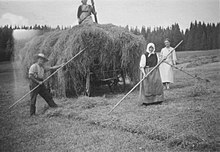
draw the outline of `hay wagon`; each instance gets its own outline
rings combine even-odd
[[[93,25],[78,25],[68,29],[51,31],[35,37],[25,44],[24,48],[19,51],[19,54],[22,54],[21,61],[23,71],[28,74],[28,69],[34,61],[33,56],[40,52],[45,54],[49,59],[48,65],[58,65],[66,62],[84,48],[88,48],[73,61],[68,64],[53,77],[48,81],[48,85],[54,90],[54,95],[57,97],[70,97],[79,96],[85,93],[90,97],[97,87],[104,85],[110,86],[109,87],[113,92],[120,82],[123,85],[124,74],[133,80],[134,82],[139,79],[139,69],[138,69],[141,52],[145,51],[145,40],[143,36],[131,34],[127,29],[110,24],[95,24]],[[98,59],[99,63],[95,63]]]
[[[93,96],[98,87],[107,86],[108,86],[109,91],[112,93],[120,92],[125,90],[125,78],[123,70],[119,68],[118,69],[114,69],[103,71],[101,71],[99,66],[98,64],[90,68],[86,77],[86,84],[85,95],[88,96]]]

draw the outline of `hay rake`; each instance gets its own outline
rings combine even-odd
[[[210,82],[210,80],[202,78],[196,75],[193,75],[189,73],[184,70],[181,69],[183,68],[179,68],[174,65],[171,64],[167,62],[163,62],[165,63],[180,71],[190,76],[195,79],[200,80],[202,80],[206,82]]]

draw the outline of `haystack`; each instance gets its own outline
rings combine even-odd
[[[54,90],[56,95],[60,97],[73,96],[77,94],[82,94],[85,90],[85,86],[86,76],[89,70],[93,68],[95,64],[99,64],[99,68],[100,72],[105,71],[119,69],[123,70],[133,81],[138,80],[138,65],[141,53],[145,47],[145,42],[143,36],[137,36],[131,33],[124,28],[120,27],[111,24],[101,25],[96,24],[92,25],[79,25],[75,26],[70,29],[62,30],[58,30],[46,33],[40,36],[36,37],[27,43],[21,51],[22,56],[21,59],[23,68],[26,74],[28,71],[28,69],[34,61],[34,55],[41,52],[45,54],[50,60],[47,64],[52,66],[54,65],[58,65],[67,61],[76,54],[82,49],[88,47],[85,51],[61,70],[53,77],[49,80],[47,84]]]

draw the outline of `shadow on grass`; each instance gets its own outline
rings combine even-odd
[[[194,85],[191,83],[192,84],[188,83],[187,84],[185,83],[178,83],[180,84],[175,84],[171,86],[171,90],[174,89],[180,89],[188,87]]]
[[[118,85],[113,88],[112,91],[111,91],[107,85],[98,87],[94,87],[91,94],[93,94],[90,96],[95,97],[100,96],[108,98],[114,97],[112,96],[128,92],[133,86],[128,84],[126,84],[124,88],[123,85]]]

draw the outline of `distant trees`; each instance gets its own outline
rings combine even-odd
[[[0,62],[3,61],[9,61],[11,58],[13,54],[14,43],[13,34],[13,30],[21,29],[30,30],[41,30],[42,32],[43,33],[48,32],[54,30],[64,30],[70,28],[71,28],[71,26],[67,27],[59,26],[59,25],[55,28],[49,27],[51,26],[43,25],[39,25],[35,24],[34,26],[24,26],[26,25],[20,26],[11,26],[7,25],[0,27]]]
[[[220,49],[220,23],[214,24],[209,23],[207,24],[200,22],[195,21],[194,23],[191,23],[189,28],[184,31],[180,29],[179,25],[176,23],[167,28],[162,27],[158,27],[151,29],[151,27],[147,27],[147,29],[144,25],[141,29],[130,27],[127,25],[125,29],[137,35],[143,35],[147,43],[152,42],[156,44],[157,51],[161,50],[164,46],[164,38],[168,38],[172,41],[172,46],[175,46],[179,41],[184,40],[183,44],[179,47],[178,47],[177,51],[192,50],[190,51],[197,50],[201,50]],[[44,32],[55,30],[64,30],[72,27],[64,27],[59,25],[55,28],[45,25],[37,25],[32,26],[14,26],[14,27],[7,25],[3,27],[0,27],[0,61],[5,61],[10,60],[13,53],[13,48],[14,42],[12,34],[13,34],[13,30],[18,29],[25,29],[30,30],[28,29],[40,30]]]
[[[31,26],[17,26],[11,27],[13,26],[6,25],[2,27],[0,27],[0,61],[9,61],[11,58],[13,53],[14,43],[13,34],[13,30],[19,29],[32,30],[42,30],[43,32],[47,32],[53,30],[55,30],[54,29],[48,26],[44,25],[45,26],[41,25],[42,26],[35,24],[37,25]]]
[[[13,48],[13,37],[12,35],[13,31],[12,27],[4,26],[6,27],[0,28],[0,61],[9,60],[10,60],[11,54],[12,56]]]
[[[217,23],[217,25],[208,23],[208,24],[203,23],[195,21],[195,22],[190,24],[190,28],[185,30],[185,32],[180,30],[179,26],[177,23],[173,25],[170,27],[165,28],[159,27],[152,29],[148,27],[143,26],[140,31],[137,27],[135,28],[130,28],[130,32],[131,32],[137,35],[143,35],[147,43],[152,42],[157,46],[157,50],[159,50],[164,46],[163,42],[165,38],[169,38],[171,41],[173,46],[177,44],[179,41],[184,40],[183,44],[176,50],[178,51],[189,50],[193,51],[194,50],[203,50],[216,49],[220,49],[220,23]],[[127,25],[126,28],[128,28]]]
[[[212,24],[207,24],[199,22],[198,24],[195,20],[195,23],[191,23],[190,28],[191,29],[187,29],[185,33],[185,49],[188,50],[200,50],[215,49],[219,49],[220,47],[219,35],[220,29],[220,23],[216,24],[218,25]]]

